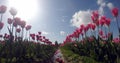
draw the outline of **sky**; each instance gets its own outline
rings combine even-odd
[[[110,18],[113,22],[111,23],[115,23],[110,10],[114,7],[118,7],[120,10],[120,0],[15,0],[0,0],[0,5],[4,5],[8,6],[8,10],[11,6],[14,7],[18,8],[18,15],[16,16],[23,18],[21,19],[26,20],[27,24],[33,25],[32,26],[31,33],[38,33],[36,32],[41,31],[43,35],[50,39],[53,42],[58,41],[59,43],[63,42],[63,41],[68,34],[70,34],[78,27],[82,24],[86,24],[90,22],[91,22],[91,20],[90,16],[92,11],[97,10],[99,11],[100,15],[105,15]],[[9,12],[10,11],[7,11],[4,15],[4,22],[7,23],[7,18],[11,16]],[[118,33],[115,25],[111,24],[111,31],[114,30],[115,30],[115,37],[117,34]],[[7,28],[8,24],[5,24],[4,29],[1,30],[2,33],[4,33],[8,32]],[[120,21],[120,18],[119,19]]]

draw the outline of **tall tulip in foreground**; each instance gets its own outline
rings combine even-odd
[[[116,8],[116,7],[111,10],[113,16],[115,17],[118,29],[119,35],[119,39],[120,37],[120,29],[119,25],[118,18],[119,13],[118,8]]]

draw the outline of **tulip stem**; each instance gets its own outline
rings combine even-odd
[[[14,27],[12,23],[12,35],[13,33]],[[13,24],[14,22],[14,15],[13,17]]]
[[[29,31],[29,42],[30,40],[30,29]]]
[[[27,39],[27,34],[28,30],[27,32],[26,30],[25,39]]]
[[[120,37],[120,30],[117,17],[116,18],[117,23],[116,21],[117,25],[119,34],[119,39]]]
[[[1,13],[1,18],[0,22],[2,22],[3,13],[2,15]]]

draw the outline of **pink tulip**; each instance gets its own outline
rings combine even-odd
[[[96,20],[92,14],[91,18],[94,24],[96,21]]]
[[[18,29],[17,27],[16,32],[20,33],[21,29],[19,27]]]
[[[111,21],[108,17],[105,22],[106,25],[109,26]]]
[[[95,18],[98,18],[99,16],[99,14],[97,10],[95,11],[93,11],[92,14]]]
[[[113,8],[112,11],[112,15],[115,17],[119,16],[118,15],[118,8]]]
[[[0,30],[3,28],[4,24],[3,22],[0,22]]]
[[[17,10],[15,8],[11,8],[9,11],[12,16],[15,16],[17,14]]]
[[[33,40],[35,40],[35,37],[32,37]]]
[[[41,32],[38,32],[39,35],[41,35]]]
[[[99,24],[102,26],[105,24],[106,18],[105,16],[101,16],[100,21],[99,19]]]
[[[15,17],[14,20],[18,26],[19,24],[20,26],[21,20],[19,17]]]
[[[113,41],[115,43],[120,43],[120,38],[114,38]]]
[[[83,24],[79,26],[81,27],[79,28],[84,29],[85,26]]]
[[[45,39],[45,36],[43,36],[43,39]]]
[[[99,30],[99,35],[102,36],[104,35],[104,32],[101,30]]]
[[[38,42],[39,38],[39,35],[36,35],[36,39]]]
[[[12,24],[13,20],[10,18],[8,18],[8,24]]]
[[[93,21],[93,23],[96,23],[97,19],[98,21],[99,15],[98,11],[93,11],[91,17],[91,18]]]
[[[25,27],[27,31],[31,29],[31,25],[28,25]]]
[[[84,31],[87,32],[88,31],[90,27],[89,26],[85,26],[87,27],[84,27]]]
[[[21,21],[20,25],[23,29],[25,27],[26,23],[25,21]]]
[[[18,25],[16,21],[14,21],[13,24],[14,27],[18,27],[16,26]]]
[[[7,8],[7,7],[3,5],[1,6],[0,7],[0,13],[2,13],[2,14],[6,12]]]
[[[93,24],[91,26],[92,30],[95,30],[96,26],[97,25]]]

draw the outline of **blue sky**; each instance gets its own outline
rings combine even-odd
[[[108,8],[107,4],[110,3],[114,6],[119,8],[120,10],[120,0],[37,0],[38,6],[38,12],[36,16],[37,17],[34,17],[27,22],[27,23],[32,25],[32,27],[31,32],[35,32],[35,33],[39,31],[43,32],[43,36],[44,35],[49,38],[53,42],[57,40],[58,42],[62,42],[65,39],[66,35],[67,35],[73,32],[78,26],[81,23],[85,24],[89,22],[84,21],[80,22],[79,20],[79,22],[75,22],[73,17],[75,14],[75,13],[79,14],[84,17],[79,17],[81,18],[80,19],[84,20],[89,18],[86,18],[90,16],[85,17],[83,16],[86,16],[90,12],[94,10],[100,10],[100,12],[104,12],[100,14],[103,15],[105,15],[113,20],[113,18],[110,11],[109,6]],[[3,4],[7,5],[8,0],[0,0],[0,5]],[[2,34],[3,33],[7,32],[7,29],[3,29],[5,30],[2,30]],[[6,14],[9,12],[6,12],[5,16],[9,16],[8,15],[10,14]],[[104,10],[103,11],[99,9],[100,7]],[[5,17],[4,19],[6,22],[7,18]],[[99,4],[97,3],[98,1],[102,3]],[[105,3],[105,6],[104,4],[102,8],[102,4],[104,3]],[[30,2],[26,2],[26,6],[27,4],[28,3]],[[35,10],[33,9],[32,8],[31,6],[31,9],[32,10]],[[19,9],[18,12],[19,14]],[[111,26],[113,26],[112,24]],[[114,27],[116,27],[115,25]],[[5,26],[4,28],[6,28]],[[7,27],[7,24],[6,25]]]

